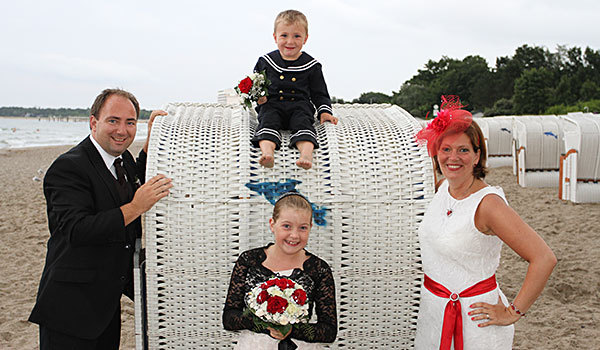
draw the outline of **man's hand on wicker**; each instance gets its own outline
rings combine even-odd
[[[322,124],[328,121],[335,125],[337,125],[338,121],[338,119],[329,113],[325,113],[322,113],[320,117],[320,124]]]
[[[506,326],[515,323],[521,316],[511,311],[511,309],[503,304],[502,300],[498,297],[498,304],[490,304],[482,302],[475,303],[470,306],[474,310],[469,312],[468,314],[471,318],[471,320],[476,321],[486,320],[487,321],[478,324],[479,327],[484,327],[492,325]]]
[[[169,114],[165,111],[161,110],[156,110],[152,111],[148,121],[147,129],[148,127],[147,137],[145,143],[143,147],[144,152],[148,153],[148,148],[150,136],[154,119],[158,116],[164,116]]]
[[[164,175],[160,174],[148,180],[145,184],[138,188],[131,203],[142,213],[147,211],[159,200],[166,196],[170,193],[169,189],[173,187],[172,180]]]

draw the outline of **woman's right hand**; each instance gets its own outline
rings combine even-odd
[[[257,104],[260,105],[261,105],[267,102],[267,97],[265,96],[260,97],[257,101]]]

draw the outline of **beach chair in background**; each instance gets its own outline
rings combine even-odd
[[[549,115],[544,116],[516,116],[512,118],[513,148],[513,168],[517,174],[517,180],[520,186],[525,187],[553,187],[557,188],[559,183],[559,161],[560,155],[564,153],[564,148],[562,122],[557,116]]]
[[[396,105],[333,105],[334,114],[340,121],[337,126],[328,123],[316,126],[320,148],[314,151],[313,169],[306,171],[294,165],[299,152],[288,148],[290,134],[283,131],[283,145],[275,154],[275,168],[266,169],[257,164],[261,152],[249,144],[258,122],[254,116],[237,105],[172,103],[164,108],[170,115],[157,118],[153,125],[147,163],[147,177],[162,173],[173,179],[173,188],[170,195],[156,204],[144,217],[145,237],[136,266],[136,348],[141,349],[218,349],[231,348],[237,335],[223,329],[221,318],[231,271],[239,254],[248,249],[265,245],[273,240],[267,224],[276,198],[283,192],[294,189],[309,197],[314,209],[314,223],[307,249],[329,263],[335,276],[339,330],[337,340],[329,348],[380,349],[409,349],[413,347],[422,275],[417,230],[434,190],[432,167],[426,149],[417,145],[414,136],[421,127],[415,119]]]
[[[424,128],[433,120],[432,118],[428,119],[415,118],[422,128]]]
[[[481,127],[484,136],[487,150],[487,167],[493,168],[513,165],[512,142],[512,116],[495,116],[497,117],[477,118],[472,119]]]
[[[564,122],[564,148],[566,151],[560,158],[560,175],[559,198],[563,200],[569,200],[576,203],[600,202],[600,115],[588,113],[571,113],[566,116],[559,116]]]

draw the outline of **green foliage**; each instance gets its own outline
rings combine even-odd
[[[596,99],[600,98],[600,89],[596,83],[592,81],[588,80],[586,80],[586,81],[582,83],[579,93],[581,99],[585,100],[589,100]]]
[[[573,105],[567,105],[561,104],[552,106],[546,109],[544,114],[562,115],[573,112],[583,112],[600,113],[600,99],[593,99],[595,100],[584,101],[580,101]]]
[[[423,117],[432,110],[433,105],[440,103],[440,96],[448,94],[459,95],[468,110],[484,110],[486,116],[509,114],[540,114],[551,105],[571,106],[581,101],[600,98],[600,51],[587,48],[583,51],[576,47],[558,46],[555,53],[543,47],[523,45],[515,50],[514,56],[497,57],[494,69],[487,66],[487,62],[480,56],[468,56],[461,60],[445,57],[437,61],[429,60],[417,74],[403,84],[398,92],[394,92],[391,102],[400,106],[416,117]]]
[[[504,98],[501,98],[495,102],[492,108],[485,109],[484,114],[487,117],[495,116],[500,115],[510,115],[514,114],[514,105],[512,100]]]
[[[19,107],[0,107],[0,116],[17,117],[34,117],[38,118],[55,117],[89,117],[90,113],[90,109],[76,108],[41,108],[35,107],[31,108]],[[140,119],[149,119],[151,111],[141,109],[140,112]]]
[[[391,103],[391,101],[392,97],[383,93],[375,92],[368,92],[366,93],[362,93],[358,99],[355,99],[351,102],[355,103],[368,104],[374,104]]]
[[[394,92],[391,103],[398,105],[408,111],[412,116],[424,118],[431,109],[436,100],[436,95],[429,90],[424,85],[405,83],[398,92]],[[435,101],[432,104],[431,101]]]
[[[513,101],[514,101],[514,109],[517,114],[541,114],[549,105],[553,95],[552,82],[552,73],[547,68],[534,68],[524,71],[520,78],[515,81]]]
[[[343,104],[348,102],[345,102],[342,98],[338,98],[334,96],[331,97],[331,101],[332,103],[336,103]]]

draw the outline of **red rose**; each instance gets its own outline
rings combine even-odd
[[[241,81],[238,86],[239,89],[241,93],[249,93],[251,89],[253,84],[252,80],[248,77],[247,77]]]
[[[256,299],[259,304],[261,304],[266,301],[270,298],[269,294],[266,290],[262,290],[257,297],[257,299]]]
[[[288,279],[282,278],[277,280],[276,281],[276,285],[282,290],[284,290],[288,288],[292,288],[295,286],[294,282]]]
[[[270,297],[267,301],[267,311],[271,314],[279,313],[283,313],[287,307],[288,303],[284,298],[277,296],[272,296],[274,297]]]
[[[260,286],[262,290],[263,289],[267,289],[277,284],[275,279],[272,279],[264,283]]]
[[[292,299],[299,305],[302,306],[305,304],[307,297],[306,293],[305,291],[301,289],[296,289],[292,295]]]

